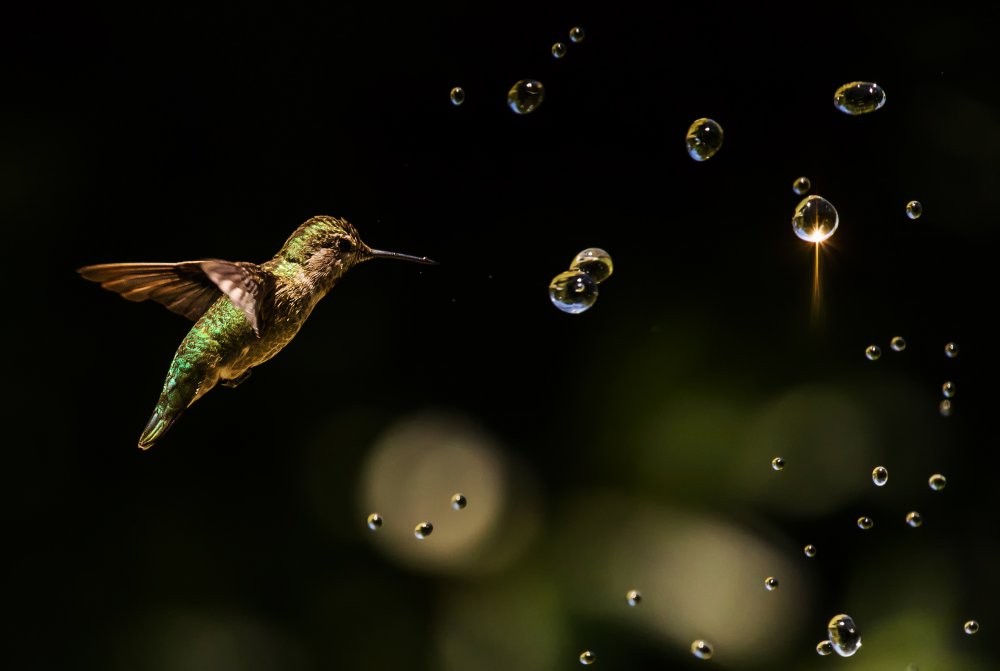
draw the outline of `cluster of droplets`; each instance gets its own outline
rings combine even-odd
[[[561,273],[552,279],[549,286],[549,296],[552,303],[561,311],[572,314],[584,312],[594,305],[598,296],[598,284],[606,280],[613,273],[613,265],[610,255],[601,248],[588,248],[577,254],[571,263],[568,271]]]
[[[717,153],[723,144],[723,130],[720,124],[710,118],[699,118],[691,124],[685,137],[688,154],[696,161],[706,161]]]
[[[427,521],[422,521],[414,527],[414,534],[417,539],[424,539],[431,535],[434,529],[433,523]],[[366,523],[368,528],[373,532],[382,529],[384,522],[383,518],[378,512],[372,512],[367,516]],[[466,496],[461,493],[455,493],[451,498],[450,502],[451,506],[454,510],[461,510],[467,507],[468,501]]]

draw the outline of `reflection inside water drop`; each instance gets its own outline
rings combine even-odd
[[[414,531],[414,535],[419,539],[423,539],[427,537],[432,533],[433,529],[433,525],[429,522],[421,522],[415,527]]]
[[[686,135],[686,144],[689,155],[696,161],[705,161],[715,155],[721,147],[723,142],[723,129],[716,121],[706,118],[700,118],[692,123]]]
[[[907,217],[912,220],[918,219],[922,213],[922,205],[919,201],[913,200],[908,202],[905,209]]]
[[[450,100],[453,105],[458,106],[464,103],[465,99],[465,92],[463,88],[456,86],[451,89],[450,94]]]
[[[956,358],[958,355],[958,348],[957,344],[953,342],[950,342],[946,344],[944,349],[946,357],[951,358]]]
[[[793,230],[799,238],[808,242],[818,243],[827,240],[836,230],[839,224],[839,216],[834,206],[827,200],[817,195],[811,195],[802,200],[796,207],[792,220]]]
[[[837,89],[834,96],[834,105],[841,111],[850,115],[858,115],[872,112],[878,110],[885,104],[886,96],[882,88],[874,82],[864,82],[856,81],[844,85]]]
[[[707,641],[701,640],[695,640],[691,645],[691,651],[694,656],[700,659],[705,660],[711,659],[714,653],[713,647]]]
[[[458,510],[464,509],[467,505],[467,499],[464,495],[460,493],[455,493],[451,498],[451,505],[453,509]]]
[[[880,347],[873,344],[866,347],[865,355],[869,360],[874,361],[880,358],[882,353]]]
[[[816,546],[811,544],[807,544],[804,548],[804,552],[805,556],[811,558],[816,556],[817,550]]]
[[[888,472],[886,468],[882,466],[876,466],[872,472],[872,480],[875,485],[880,487],[886,485],[888,478]]]
[[[857,519],[857,525],[860,529],[865,530],[869,530],[874,527],[874,522],[871,517],[863,516]]]
[[[954,383],[950,381],[946,381],[942,386],[942,393],[946,398],[950,398],[954,396],[956,390]]]
[[[900,336],[896,336],[891,339],[890,346],[892,350],[897,352],[901,352],[905,349],[907,344],[905,339]]]
[[[626,596],[626,600],[629,606],[636,606],[641,602],[642,598],[641,594],[638,590],[632,589],[627,592]]]
[[[600,248],[592,247],[579,252],[574,258],[569,267],[570,271],[578,271],[583,272],[593,278],[595,282],[601,283],[607,279],[613,273],[613,265],[611,257],[607,252]]]
[[[979,632],[980,627],[979,623],[975,620],[968,620],[963,626],[964,631],[966,634],[973,635]]]
[[[827,656],[832,654],[833,650],[833,644],[828,640],[824,640],[817,643],[816,648],[817,653],[822,656]]]
[[[596,660],[596,656],[592,651],[586,650],[579,655],[579,660],[581,664],[585,665],[589,665],[593,664]]]
[[[952,402],[947,399],[940,401],[939,407],[939,411],[942,416],[947,417],[951,416],[952,410]]]
[[[555,42],[551,48],[551,52],[554,58],[559,59],[563,58],[567,52],[567,48],[565,44],[561,42]]]
[[[771,462],[772,469],[776,471],[782,470],[785,466],[785,460],[781,457],[774,457]]]
[[[811,189],[811,182],[807,177],[801,176],[794,181],[792,188],[794,193],[798,195],[804,195]]]
[[[845,614],[840,614],[833,617],[828,624],[828,637],[835,651],[840,655],[846,657],[852,656],[862,645],[860,634],[852,618]]]
[[[940,491],[944,489],[947,482],[946,477],[939,473],[937,474],[933,474],[929,479],[929,484],[930,488],[934,491]]]
[[[561,311],[571,314],[578,314],[584,312],[594,305],[598,296],[598,286],[596,281],[586,273],[575,271],[568,271],[559,274],[552,280],[549,286],[549,296],[552,303]]]
[[[911,511],[905,515],[905,520],[908,526],[915,528],[921,526],[922,522],[922,517],[920,513],[916,511]]]
[[[508,105],[512,111],[520,115],[531,113],[538,108],[544,99],[545,92],[543,84],[537,80],[523,79],[516,82],[511,88],[508,93],[507,98]]]
[[[367,525],[370,530],[375,531],[381,528],[383,523],[382,517],[377,513],[371,513],[367,518]]]
[[[772,576],[773,577],[767,577],[764,582],[765,588],[769,591],[774,591],[778,589],[779,585],[778,579]]]
[[[585,33],[582,27],[578,26],[575,26],[569,30],[569,39],[574,43],[579,43],[583,41],[585,37]]]

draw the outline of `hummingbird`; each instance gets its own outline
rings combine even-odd
[[[373,258],[388,258],[435,265],[429,258],[372,249],[361,240],[355,228],[345,219],[329,216],[314,216],[298,227],[273,258],[261,264],[213,259],[172,263],[111,263],[81,267],[76,272],[131,301],[153,300],[195,322],[175,353],[154,410],[139,439],[138,448],[145,450],[158,441],[187,408],[218,384],[234,388],[246,380],[253,368],[271,359],[293,339],[319,301],[350,268]]]

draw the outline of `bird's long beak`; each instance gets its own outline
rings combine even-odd
[[[412,262],[429,265],[438,265],[438,263],[426,257],[404,254],[395,252],[372,249],[370,251],[370,255],[375,258],[381,258],[394,259]]]

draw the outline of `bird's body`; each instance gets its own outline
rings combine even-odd
[[[139,441],[140,448],[147,449],[173,424],[183,411],[218,384],[237,386],[253,368],[272,358],[292,340],[316,306],[349,268],[370,258],[387,257],[429,263],[428,259],[372,250],[360,240],[354,228],[345,220],[324,216],[311,218],[297,229],[273,258],[263,264],[235,263],[214,260],[164,264],[107,264],[80,268],[80,274],[132,300],[156,300],[174,311],[197,320],[174,354],[157,405]]]

